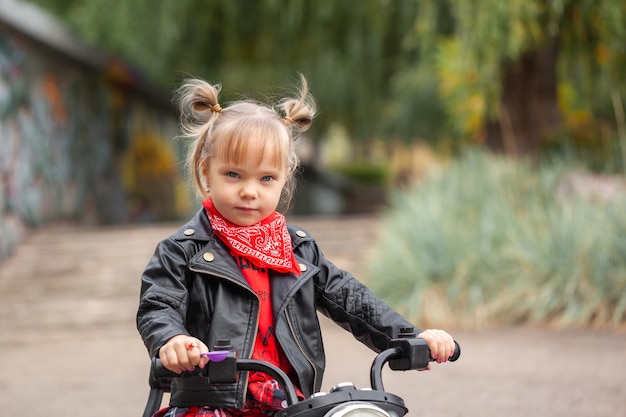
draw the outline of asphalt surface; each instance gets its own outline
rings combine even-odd
[[[148,357],[134,326],[140,275],[157,241],[176,229],[177,225],[98,229],[81,229],[69,227],[47,227],[31,234],[14,255],[0,263],[0,416],[70,416],[85,414],[91,416],[141,416],[147,397]],[[508,328],[504,329],[458,329],[451,331],[462,346],[462,355],[458,362],[432,366],[433,370],[422,372],[393,372],[386,369],[383,375],[386,390],[404,398],[410,416],[439,417],[467,416],[626,417],[626,333],[614,331]],[[362,261],[374,255],[371,243],[376,240],[377,221],[373,216],[335,219],[298,218],[290,220],[309,230],[317,238],[328,257],[358,275]],[[375,355],[340,328],[325,320],[323,324],[328,361],[324,389],[343,381],[351,381],[360,388],[368,386],[370,365]]]

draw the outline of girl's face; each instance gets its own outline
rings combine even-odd
[[[258,223],[275,211],[280,199],[282,191],[287,179],[287,173],[285,169],[276,166],[269,157],[265,156],[259,164],[254,158],[247,158],[240,163],[228,163],[217,157],[210,158],[207,180],[210,187],[214,206],[222,216],[232,223],[241,226],[248,226]]]

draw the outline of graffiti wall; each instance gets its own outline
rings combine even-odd
[[[176,114],[169,104],[149,99],[133,87],[133,79],[118,84],[110,74],[115,72],[119,81],[120,65],[90,68],[0,26],[0,259],[9,254],[27,230],[52,222],[68,222],[94,225],[144,221],[162,221],[179,217],[187,211],[187,196],[182,181],[179,144],[174,141],[177,125]]]

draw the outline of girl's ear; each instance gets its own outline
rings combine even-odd
[[[202,177],[204,180],[207,191],[210,190],[210,185],[208,172],[208,168],[206,162],[201,164],[201,169],[200,169]]]

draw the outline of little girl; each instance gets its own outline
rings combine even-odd
[[[302,86],[295,98],[284,99],[274,108],[250,101],[238,101],[222,109],[218,100],[219,86],[195,79],[186,81],[177,92],[184,135],[192,141],[187,162],[193,181],[203,200],[203,208],[176,233],[159,243],[142,276],[141,296],[137,316],[137,326],[151,357],[159,357],[166,368],[177,373],[206,365],[205,355],[218,339],[228,339],[240,357],[269,361],[286,372],[298,388],[298,395],[307,398],[321,388],[325,358],[317,312],[324,314],[376,352],[384,350],[389,340],[397,336],[401,328],[414,328],[419,337],[424,338],[437,362],[445,362],[454,352],[453,337],[441,330],[419,330],[371,293],[361,282],[326,259],[312,237],[303,230],[287,224],[284,216],[276,211],[279,203],[288,204],[293,191],[294,175],[298,162],[294,149],[294,137],[309,128],[315,113],[314,103],[308,93],[306,80],[302,77]],[[273,379],[259,372],[252,372],[231,385],[209,385],[203,377],[174,378],[171,387],[170,406],[157,412],[157,417],[192,416],[267,416],[284,406],[284,394]]]

